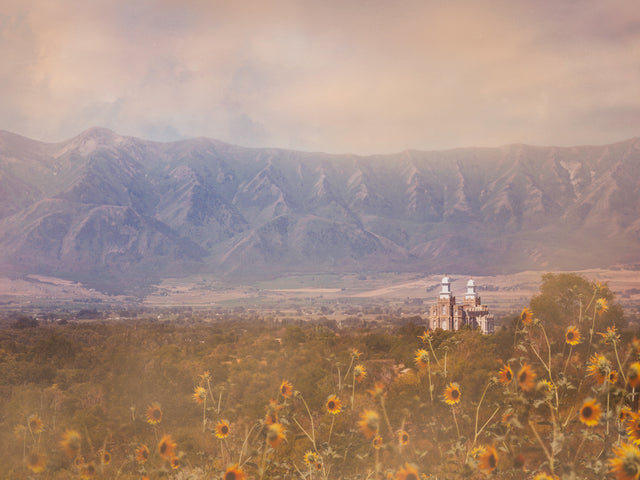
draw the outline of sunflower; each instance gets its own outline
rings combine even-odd
[[[215,436],[218,438],[222,439],[227,438],[230,432],[230,430],[228,422],[224,420],[221,420],[216,424],[215,429]]]
[[[513,468],[517,470],[525,470],[525,466],[526,460],[523,454],[518,454],[514,456],[512,460],[513,464]]]
[[[601,414],[601,407],[596,401],[592,399],[587,399],[583,404],[580,410],[580,421],[584,424],[588,426],[596,426],[599,422]]]
[[[640,444],[640,414],[633,412],[629,412],[628,416],[627,421],[626,431],[629,438],[633,444]]]
[[[181,462],[179,458],[175,456],[173,457],[172,457],[170,461],[170,465],[172,469],[176,469],[180,468],[181,464]]]
[[[351,348],[350,350],[350,354],[353,359],[357,359],[363,354],[356,348]]]
[[[408,444],[409,442],[409,434],[405,430],[401,430],[398,434],[398,440],[400,444],[400,445],[404,446]]]
[[[239,468],[237,464],[236,464],[227,468],[223,477],[223,480],[245,480],[246,477],[243,471]]]
[[[478,468],[482,471],[487,474],[491,474],[496,470],[498,462],[498,457],[496,449],[492,446],[484,447],[478,458]]]
[[[158,451],[161,457],[166,460],[171,460],[175,455],[175,450],[177,445],[172,439],[170,435],[165,434],[163,436],[158,444]]]
[[[381,448],[383,443],[383,439],[380,435],[376,435],[373,439],[372,442],[372,446],[377,450]]]
[[[304,456],[303,459],[304,463],[308,466],[314,465],[319,461],[319,457],[317,453],[312,451],[307,451]]]
[[[542,380],[537,383],[536,389],[546,395],[552,394],[555,388],[553,384],[547,380]]]
[[[207,395],[206,389],[200,386],[198,386],[194,388],[194,392],[192,395],[193,399],[200,405],[204,403],[206,399]]]
[[[274,450],[285,438],[285,430],[282,424],[278,423],[275,423],[268,426],[267,433],[267,440],[271,446]]]
[[[280,390],[280,392],[284,398],[290,398],[293,394],[293,389],[292,385],[289,381],[285,380],[283,380],[280,386],[279,392]]]
[[[510,383],[513,379],[513,372],[510,366],[508,365],[504,365],[502,369],[499,372],[499,381],[506,384]]]
[[[565,335],[565,339],[566,343],[572,346],[579,344],[581,340],[581,336],[579,331],[575,326],[571,326],[567,328]]]
[[[426,344],[431,342],[431,341],[433,337],[430,331],[425,331],[422,335],[417,338],[419,338],[423,341],[422,342]]]
[[[385,396],[386,392],[384,384],[381,382],[375,382],[374,387],[370,389],[366,391],[375,399],[376,398],[381,398]]]
[[[558,477],[554,475],[549,475],[545,473],[540,473],[536,475],[533,480],[558,480]]]
[[[627,375],[627,379],[630,386],[634,389],[640,384],[640,362],[634,362],[629,366],[629,370]]]
[[[415,352],[414,361],[417,366],[423,369],[425,369],[429,364],[430,360],[429,353],[427,350],[423,349],[419,349]]]
[[[419,474],[417,470],[414,466],[405,463],[404,467],[399,469],[395,476],[395,480],[419,480]]]
[[[615,474],[617,480],[637,480],[640,476],[640,450],[634,445],[623,442],[618,446],[613,446],[614,457],[608,460],[610,468],[610,473]]]
[[[33,434],[37,434],[41,433],[44,429],[44,424],[43,422],[38,415],[31,415],[28,419],[28,425],[30,430]]]
[[[611,365],[608,359],[602,355],[595,353],[590,357],[589,361],[589,365],[587,367],[587,376],[594,376],[598,384],[602,384],[608,376],[611,369]]]
[[[517,418],[514,412],[510,409],[503,414],[501,419],[501,423],[507,427],[510,427],[514,425],[514,424],[517,420]]]
[[[267,407],[267,413],[265,417],[265,421],[264,421],[267,425],[278,422],[278,411],[283,407],[280,405],[278,405],[277,401],[271,398]]]
[[[200,379],[200,383],[201,385],[207,383],[211,380],[211,375],[209,371],[206,371],[199,375]]]
[[[111,461],[111,454],[107,451],[102,449],[99,453],[100,463],[103,465],[108,465]]]
[[[268,425],[279,422],[278,421],[278,417],[276,413],[274,413],[268,412],[265,416],[264,422],[267,426]]]
[[[376,411],[370,410],[366,410],[360,414],[360,421],[357,423],[366,438],[371,438],[376,435],[379,429],[379,416]]]
[[[517,375],[518,384],[523,391],[529,391],[533,389],[535,385],[535,381],[536,375],[531,366],[524,362]]]
[[[461,394],[460,392],[459,385],[456,383],[451,382],[445,390],[443,396],[445,402],[449,405],[454,405],[460,402],[460,398]]]
[[[14,435],[17,439],[22,440],[24,437],[26,433],[26,427],[22,424],[16,424],[14,427],[13,431]]]
[[[138,463],[142,464],[146,462],[149,458],[150,456],[150,452],[146,444],[142,444],[136,449],[135,454],[135,458]]]
[[[367,372],[363,364],[359,364],[354,367],[354,371],[353,374],[356,381],[359,382],[363,381],[366,377],[367,376]]]
[[[163,413],[159,404],[154,402],[147,409],[145,414],[147,421],[150,425],[154,425],[159,424],[162,420]]]
[[[616,343],[620,340],[620,336],[617,331],[615,326],[611,326],[613,327],[607,327],[606,333],[598,332],[598,336],[599,335],[603,337],[606,344],[612,344]]]
[[[621,408],[620,409],[618,415],[618,421],[620,424],[624,424],[625,422],[631,418],[632,411],[627,407],[626,406]]]
[[[73,462],[73,466],[77,469],[80,470],[84,464],[85,463],[84,458],[83,456],[79,455],[77,456],[76,456]]]
[[[342,404],[340,400],[337,396],[332,394],[328,398],[326,404],[326,408],[328,412],[335,415],[336,414],[340,413]]]
[[[619,376],[618,372],[616,370],[612,370],[609,374],[607,378],[608,382],[611,384],[616,384],[618,380]]]
[[[595,310],[598,314],[602,314],[605,313],[608,309],[608,304],[607,300],[603,298],[598,298],[595,305]]]
[[[531,310],[529,308],[525,307],[522,311],[520,315],[520,319],[525,326],[531,324],[533,320],[533,314]]]
[[[26,458],[26,464],[29,469],[34,473],[40,473],[44,471],[46,467],[47,461],[47,457],[43,454],[37,451],[32,451]]]
[[[81,469],[81,479],[86,480],[90,479],[94,477],[96,473],[96,467],[94,462],[93,461],[83,465]]]
[[[80,450],[81,446],[81,436],[77,431],[73,430],[67,430],[62,434],[62,438],[60,444],[65,453],[69,458],[73,458],[77,456]]]

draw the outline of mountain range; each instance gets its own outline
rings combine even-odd
[[[245,148],[203,138],[163,143],[122,136],[104,128],[93,128],[61,143],[45,143],[0,130],[0,272],[13,277],[36,273],[76,280],[105,290],[124,291],[154,283],[165,277],[204,272],[235,280],[263,279],[291,273],[408,271],[430,273],[498,274],[527,270],[551,270],[640,265],[640,137],[604,146],[542,147],[517,144],[494,148],[466,148],[433,152],[408,150],[397,154],[367,156],[322,154],[267,148]]]

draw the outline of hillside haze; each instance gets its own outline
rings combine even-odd
[[[469,148],[438,152],[407,151],[392,155],[375,156],[333,155],[272,149],[248,149],[202,138],[162,144],[119,135],[96,127],[68,141],[52,145],[0,131],[0,269],[8,275],[45,274],[76,280],[101,288],[122,291],[156,282],[165,277],[208,271],[224,278],[250,280],[297,272],[357,272],[402,271],[480,274],[619,266],[635,267],[640,261],[640,138],[609,145],[561,148],[514,145],[497,148]]]

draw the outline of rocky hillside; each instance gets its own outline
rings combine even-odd
[[[61,276],[115,289],[151,282],[168,275],[180,275],[198,271],[217,272],[221,277],[262,278],[285,272],[368,272],[386,270],[483,274],[533,269],[570,269],[640,263],[640,138],[609,145],[563,148],[514,145],[490,149],[471,148],[439,152],[407,151],[393,155],[365,157],[238,147],[207,139],[156,143],[118,135],[105,129],[91,129],[68,141],[50,145],[0,131],[0,269],[12,275],[39,273]]]

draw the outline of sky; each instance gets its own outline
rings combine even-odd
[[[561,146],[607,144],[640,135],[640,9],[636,0],[262,0],[225,1],[211,0],[3,0],[0,9],[0,129],[49,142],[64,141],[95,125],[109,128],[118,133],[162,142],[202,136],[245,146],[360,154],[393,153],[409,149],[430,150],[518,143]]]

